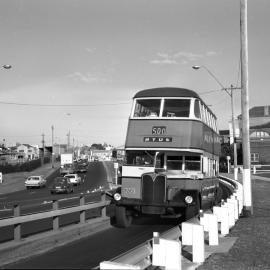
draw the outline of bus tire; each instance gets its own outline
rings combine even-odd
[[[116,206],[115,211],[115,226],[119,228],[126,228],[130,226],[132,222],[132,216],[130,215],[128,215],[126,208],[122,206]],[[112,222],[114,221],[112,220],[111,220]]]

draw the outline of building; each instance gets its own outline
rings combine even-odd
[[[267,164],[270,165],[270,105],[264,106],[258,106],[254,107],[249,110],[250,130],[250,146],[251,160],[251,164],[258,164],[263,165]],[[239,126],[241,127],[241,122],[242,118],[239,114],[238,119]]]
[[[19,144],[21,145],[17,146],[16,152],[18,153],[17,156],[18,159],[23,161],[36,159],[39,158],[39,151],[37,146],[33,146],[28,144]]]

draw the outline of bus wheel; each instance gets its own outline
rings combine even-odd
[[[132,216],[127,214],[127,211],[125,207],[121,206],[116,206],[115,211],[115,226],[121,228],[126,228],[130,226],[132,222]],[[114,222],[114,220],[110,220],[113,222]]]

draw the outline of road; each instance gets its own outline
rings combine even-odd
[[[166,231],[180,223],[181,219],[177,220],[169,219],[162,219],[150,217],[142,217],[138,219],[135,219],[131,227],[125,229],[121,229],[112,227],[103,231],[53,250],[47,253],[24,260],[20,262],[4,266],[5,269],[55,269],[60,268],[71,269],[88,269],[99,265],[100,261],[109,260],[130,249],[152,238],[154,232],[161,232]],[[90,165],[86,176],[86,180],[83,188],[96,189],[103,185],[107,185],[104,167],[101,163],[97,162]],[[25,227],[24,235],[29,234],[32,229],[45,230],[52,224],[45,220],[44,223],[38,222],[31,224],[29,228]],[[61,196],[48,194],[48,190],[37,190],[37,196],[36,193],[29,195],[37,198],[40,196],[43,201],[47,197],[51,200],[56,197],[58,198]],[[16,193],[20,195],[20,200],[25,201],[30,192],[21,190],[21,193]],[[61,223],[71,222],[76,217],[65,216]],[[9,202],[12,203],[17,197],[12,195]],[[228,196],[226,189],[222,197],[224,198]],[[7,235],[8,233],[1,230],[1,235]],[[76,190],[74,194],[79,194],[81,190]]]
[[[0,200],[2,199],[2,208],[0,211],[0,218],[3,218],[13,216],[13,211],[12,206],[19,203],[21,207],[21,215],[32,213],[47,211],[52,209],[52,204],[53,200],[62,200],[59,204],[59,208],[77,205],[79,205],[79,196],[84,193],[86,203],[90,201],[100,201],[100,192],[96,192],[92,193],[92,191],[99,189],[101,187],[107,188],[108,187],[106,171],[103,164],[100,162],[89,163],[87,174],[85,174],[85,182],[81,185],[74,188],[74,193],[68,194],[57,194],[51,195],[48,188],[37,189],[17,191],[17,192],[1,195]],[[34,233],[43,232],[52,228],[52,223],[50,218],[23,224],[22,229],[22,237],[28,236]],[[14,231],[12,226],[9,226],[0,228],[0,243],[12,240],[14,236]],[[79,213],[62,216],[60,220],[60,226],[75,223],[79,221]],[[86,218],[95,217],[100,215],[99,210],[86,211]],[[49,187],[53,179],[48,179],[48,185]]]

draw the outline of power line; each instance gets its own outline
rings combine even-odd
[[[108,106],[123,105],[130,104],[129,102],[117,103],[113,103],[95,104],[45,104],[27,103],[22,103],[12,102],[0,101],[0,104],[9,105],[26,106],[30,106],[47,107],[86,107],[103,106]]]

